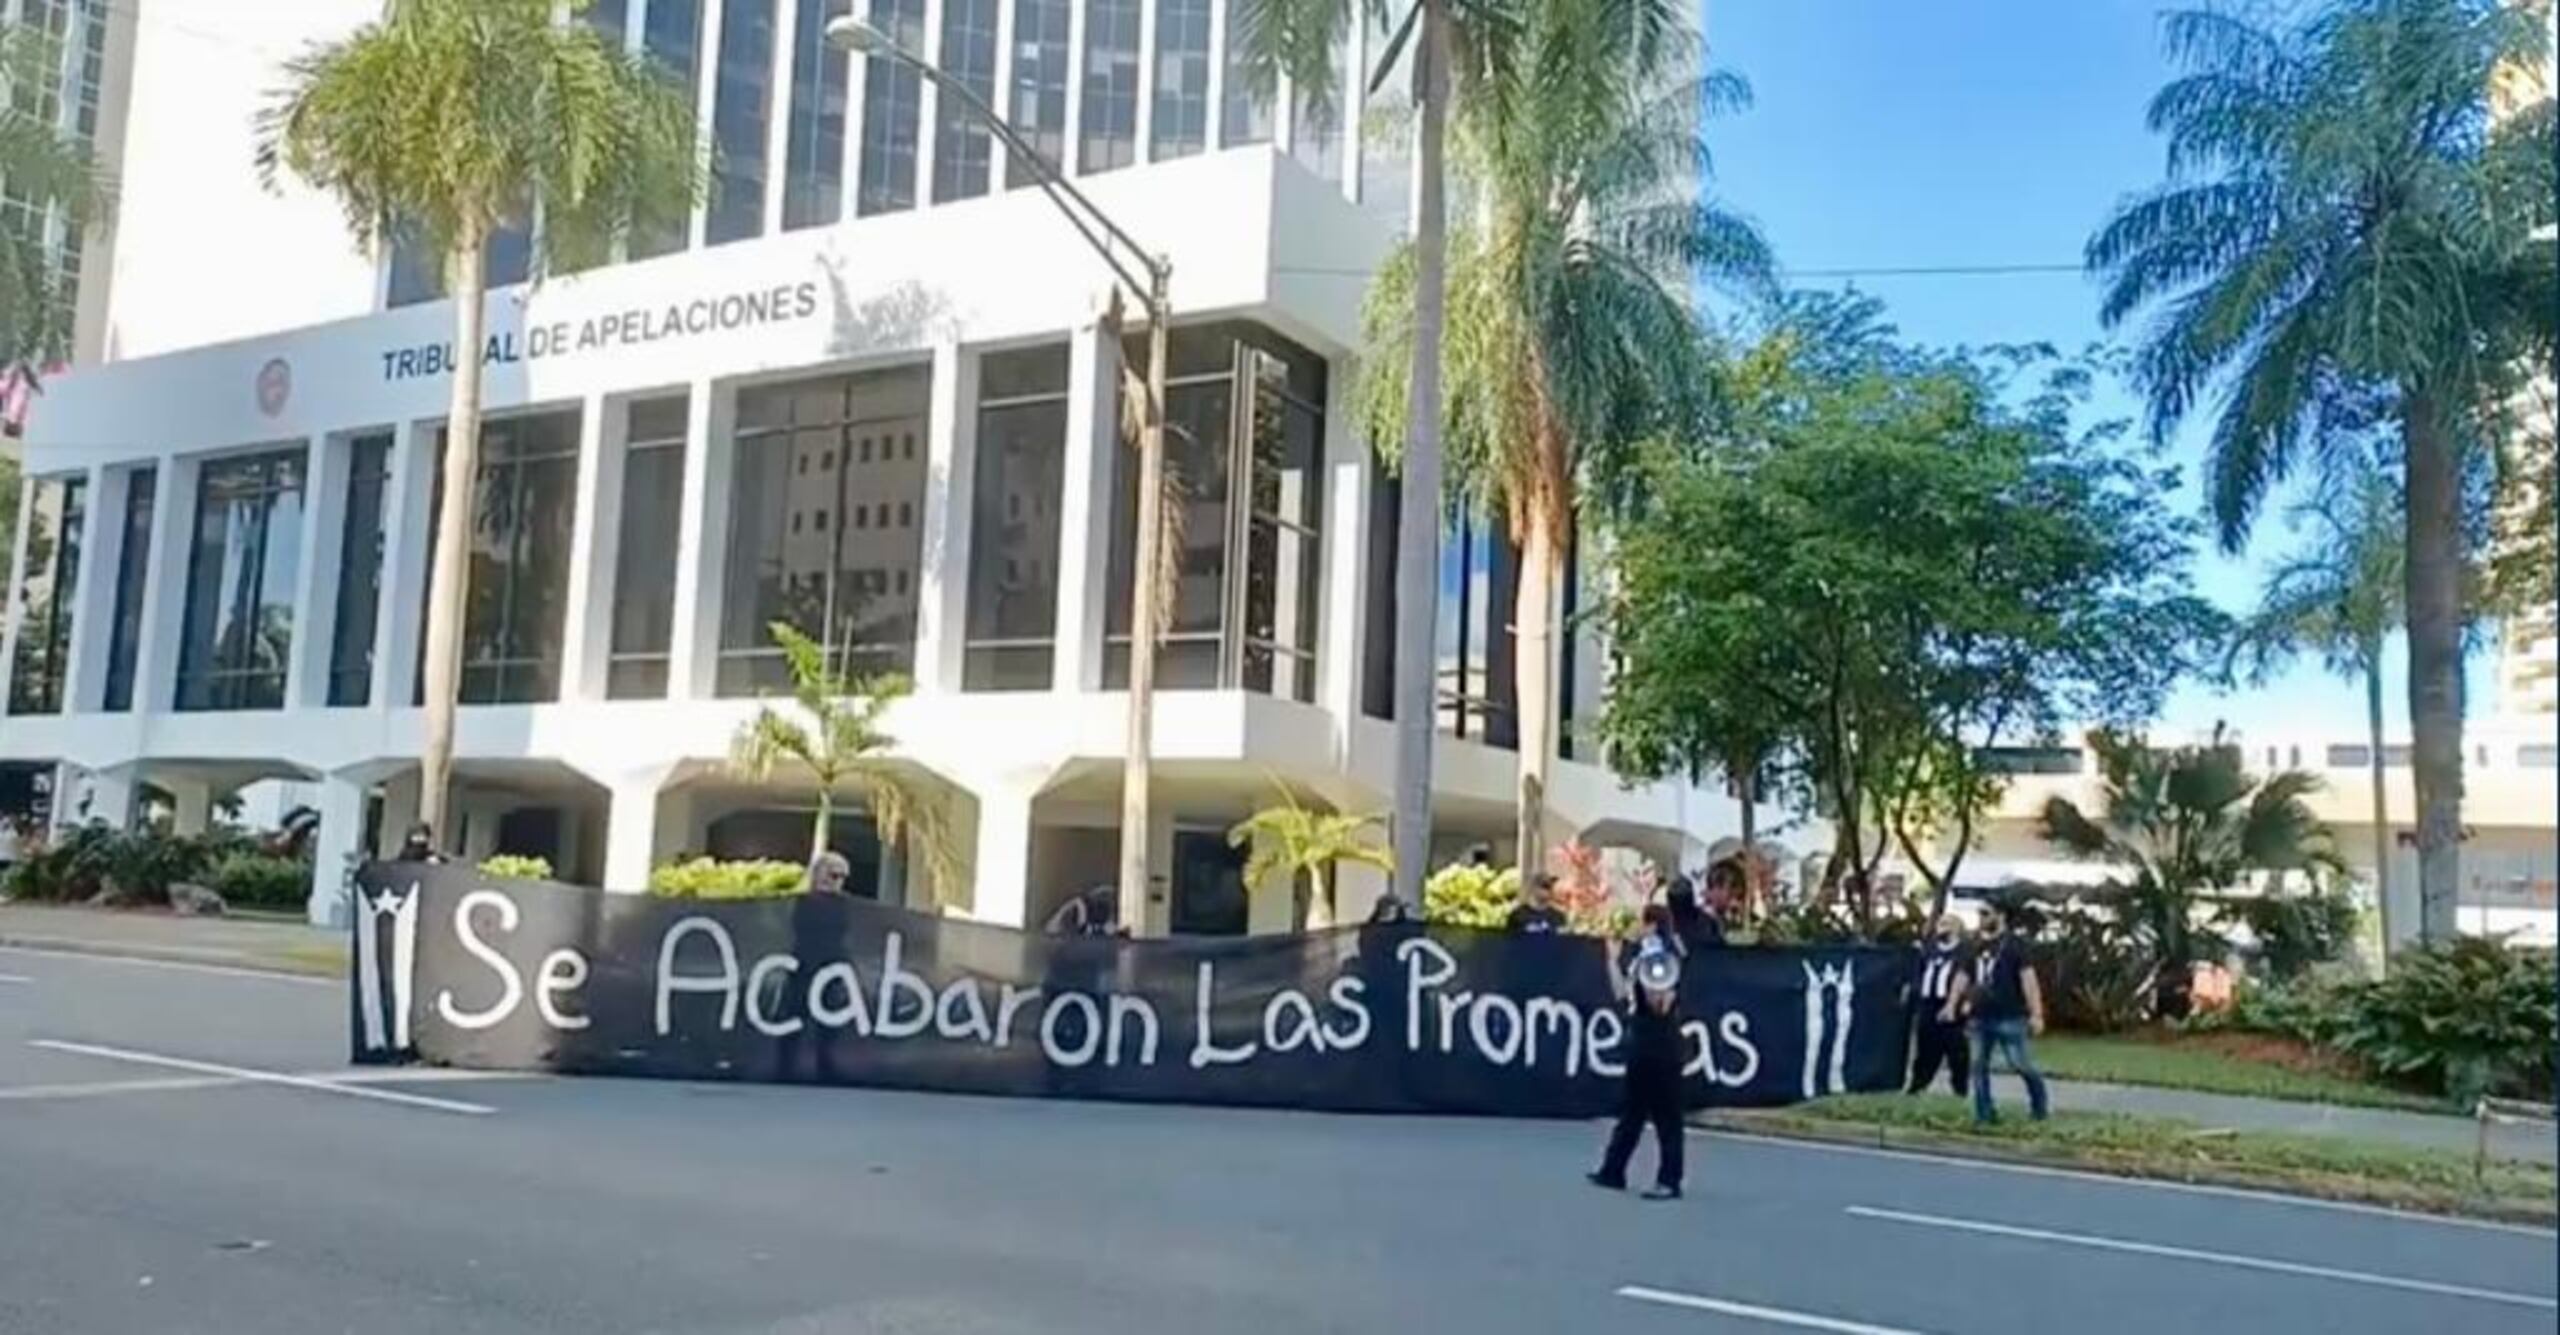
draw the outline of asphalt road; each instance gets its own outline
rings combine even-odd
[[[344,1068],[346,998],[324,983],[0,949],[0,1332],[848,1332],[955,1335],[1001,1332],[1572,1332],[1784,1331],[1953,1335],[2054,1331],[2550,1332],[2560,1311],[2552,1234],[1858,1151],[1696,1138],[1689,1200],[1654,1206],[1583,1185],[1600,1130],[1578,1124],[1376,1118],[650,1082],[355,1075]]]

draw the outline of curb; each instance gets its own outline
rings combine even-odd
[[[2068,1171],[2119,1179],[2232,1188],[2280,1196],[2383,1208],[2409,1213],[2554,1229],[2560,1221],[2547,1203],[2540,1206],[2426,1190],[2358,1189],[2353,1183],[2335,1180],[2312,1182],[2244,1170],[2189,1166],[2176,1171],[2156,1171],[2139,1164],[2099,1156],[2021,1152],[1965,1139],[1868,1124],[1833,1127],[1776,1126],[1741,1117],[1713,1112],[1687,1119],[1690,1128],[1739,1138],[1832,1145],[1890,1153],[1922,1154],[1994,1164]]]
[[[119,958],[210,967],[294,977],[334,980],[346,977],[342,967],[267,958],[221,950],[194,950],[182,947],[98,941],[94,939],[51,937],[0,932],[0,947],[107,958]]]

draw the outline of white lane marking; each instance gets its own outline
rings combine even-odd
[[[0,973],[0,984],[29,984],[33,981],[30,977],[14,974]]]
[[[168,960],[13,945],[0,945],[0,952],[33,955],[51,959],[197,973],[308,986],[342,987],[346,980],[312,975]]]
[[[246,1082],[226,1077],[173,1077],[150,1079],[59,1084],[0,1088],[0,1101],[35,1101],[130,1093],[175,1092],[237,1086]]]
[[[2086,1170],[1937,1154],[1919,1151],[1691,1128],[1694,1135],[1756,1146],[1901,1160],[1980,1171],[2073,1180],[2104,1185],[2241,1199],[2278,1205],[2382,1217],[2409,1222],[2514,1234],[2542,1240],[2555,1236],[2554,1228],[2435,1214],[2359,1202],[2343,1201],[2235,1186],[2132,1177]]]
[[[33,1046],[48,1050],[161,1067],[329,1093],[439,1111],[470,1115],[489,1115],[496,1111],[488,1106],[333,1081],[94,1045],[42,1039],[30,1041]]]
[[[1618,1288],[1615,1295],[1637,1301],[1709,1312],[1772,1324],[1834,1332],[1838,1335],[1921,1335],[1913,1330],[1864,1323],[1808,1313],[1761,1306],[1704,1296],[1631,1285]]]
[[[2184,1247],[1852,1205],[1845,1212],[1857,1217],[2204,1263],[2542,1309],[2560,1311],[2560,1300],[2548,1297]]]

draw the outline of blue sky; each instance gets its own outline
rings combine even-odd
[[[1860,271],[1859,277],[1797,277],[1797,286],[1855,286],[1882,299],[1907,337],[1939,344],[2045,341],[2070,349],[2100,338],[2095,286],[2079,273],[1917,276],[1873,272],[1918,267],[2071,264],[2114,202],[2157,181],[2162,152],[2142,124],[2146,101],[2169,71],[2157,43],[2159,0],[1704,0],[1711,60],[1752,82],[1755,106],[1709,127],[1719,196],[1763,225],[1789,271]],[[2224,697],[2201,685],[2183,690],[2168,704],[2163,729],[2205,728],[2220,718],[2262,733],[2300,728],[2362,734],[2361,688],[2324,676],[2313,663],[2262,689]],[[2291,545],[2279,507],[2261,524],[2250,552],[2234,559],[2207,552],[2196,568],[2200,591],[2235,612],[2251,602],[2262,568]],[[2487,663],[2474,658],[2472,713],[2489,711]],[[2387,687],[2392,731],[2403,731],[2404,687],[2395,670]],[[2192,432],[2171,447],[2192,478],[2201,453]],[[2133,416],[2131,392],[2117,390],[2100,410]]]

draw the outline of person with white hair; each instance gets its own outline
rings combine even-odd
[[[847,893],[846,886],[850,873],[849,861],[834,850],[824,850],[817,854],[809,863],[803,892],[813,895],[842,895]]]

